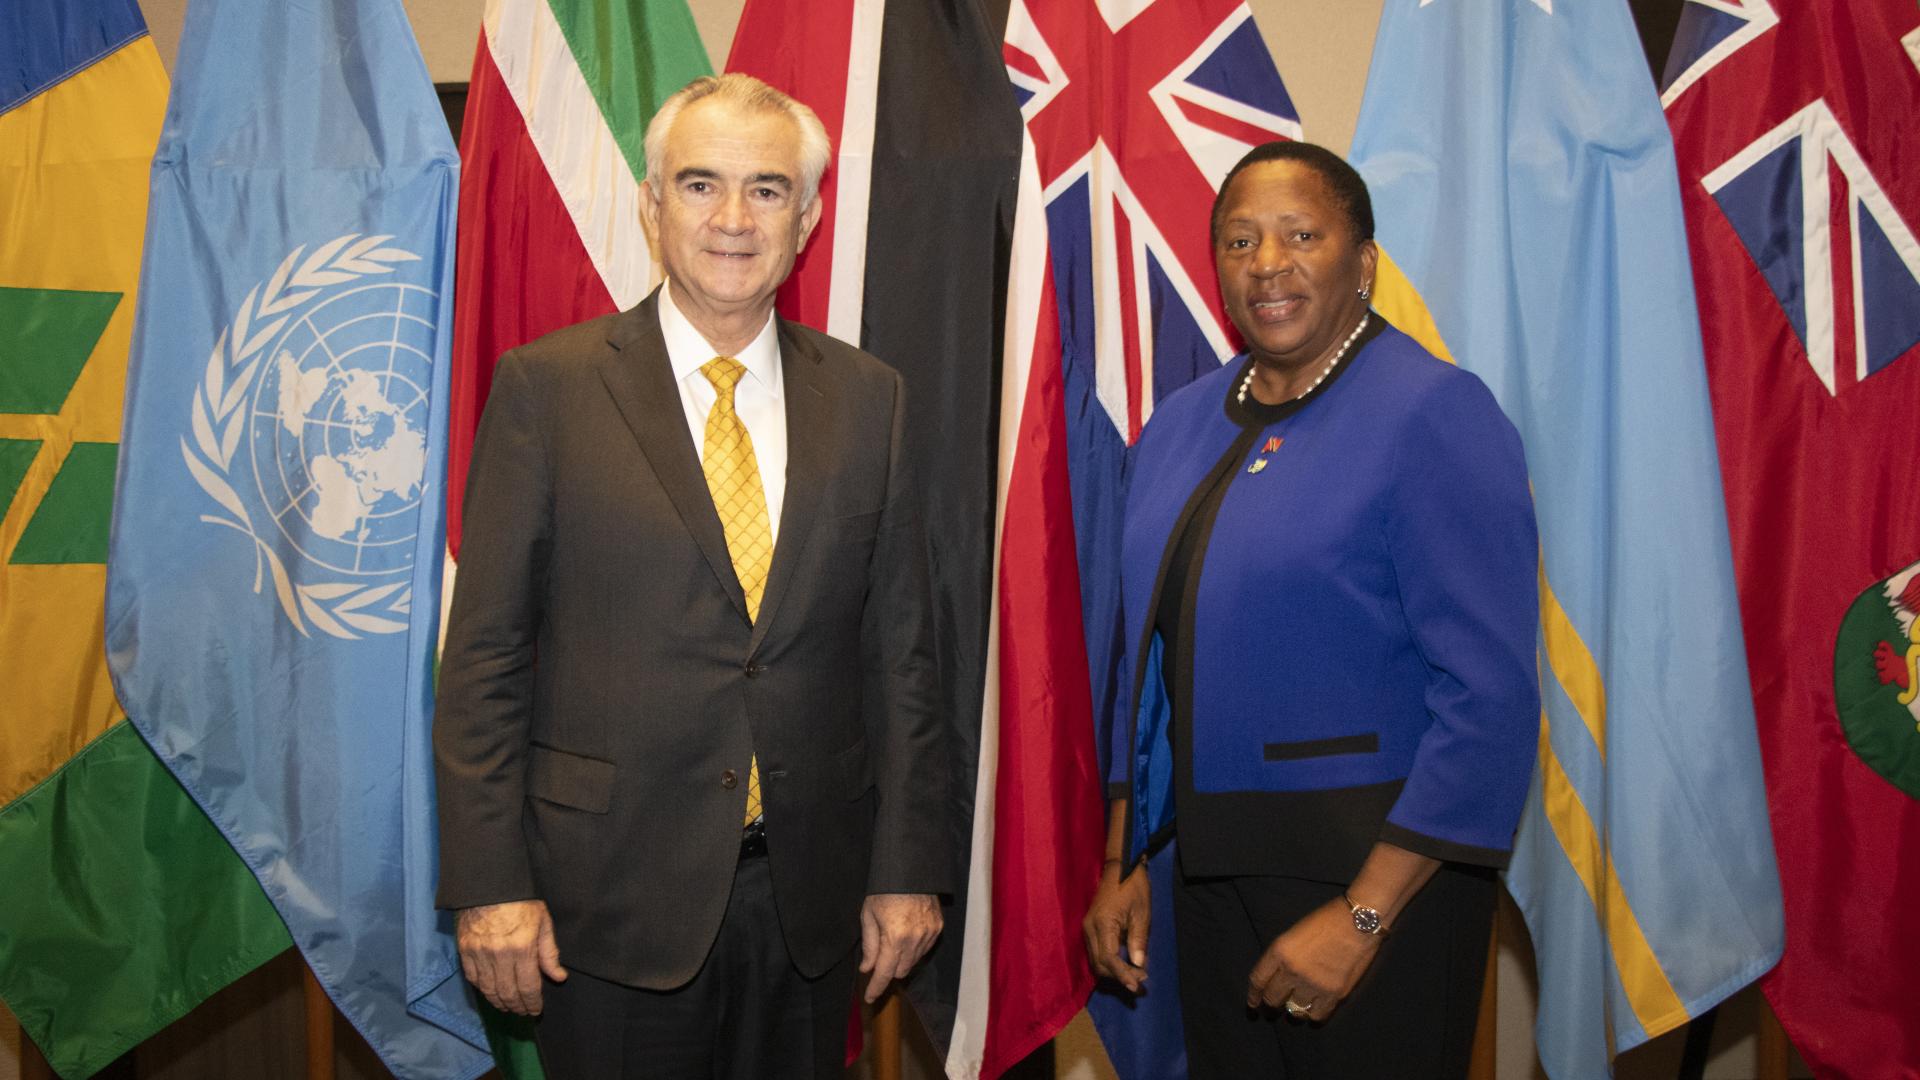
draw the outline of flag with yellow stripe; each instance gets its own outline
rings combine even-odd
[[[1681,1025],[1769,969],[1782,953],[1781,907],[1744,658],[1728,535],[1672,146],[1625,0],[1571,4],[1540,0],[1386,0],[1352,156],[1371,186],[1381,243],[1397,264],[1380,275],[1382,313],[1486,380],[1524,436],[1542,536],[1542,726],[1538,770],[1506,880],[1530,926],[1540,969],[1538,1043],[1543,1064],[1555,1078],[1605,1075],[1614,1054]]]
[[[111,690],[103,650],[105,565],[128,351],[147,200],[148,175],[168,92],[166,76],[134,0],[12,0],[0,16],[0,673],[0,996],[63,1077],[84,1077],[289,944],[286,932],[244,864],[134,731]]]

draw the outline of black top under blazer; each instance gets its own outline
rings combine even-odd
[[[457,581],[441,669],[434,739],[440,827],[439,905],[449,909],[538,897],[551,909],[562,963],[623,984],[665,990],[693,978],[718,933],[738,856],[750,753],[758,751],[774,895],[792,960],[811,977],[846,956],[858,937],[858,909],[865,894],[950,892],[943,726],[936,719],[925,547],[903,434],[902,380],[873,356],[800,325],[778,321],[790,450],[783,514],[758,622],[750,622],[670,368],[653,296],[631,310],[566,328],[506,354],[499,363],[474,447]]]

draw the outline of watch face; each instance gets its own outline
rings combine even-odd
[[[1368,934],[1376,934],[1380,931],[1381,922],[1379,913],[1372,908],[1357,906],[1352,911],[1354,925],[1358,931]]]

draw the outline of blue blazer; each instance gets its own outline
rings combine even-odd
[[[1436,358],[1395,328],[1370,336],[1330,383],[1295,413],[1264,426],[1231,401],[1250,360],[1227,365],[1174,394],[1157,409],[1133,454],[1121,561],[1131,718],[1128,748],[1113,759],[1132,794],[1131,855],[1177,824],[1184,866],[1191,875],[1282,874],[1347,882],[1378,839],[1445,860],[1504,866],[1531,777],[1540,709],[1536,668],[1538,543],[1521,441],[1480,379]],[[1172,647],[1185,650],[1178,666],[1154,625],[1173,549],[1215,478],[1230,470],[1216,514],[1200,523],[1198,568]],[[1168,740],[1175,705],[1183,717],[1178,747]],[[1190,670],[1188,685],[1167,686],[1166,671]]]

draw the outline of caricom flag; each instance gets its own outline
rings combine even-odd
[[[149,170],[167,94],[167,78],[134,0],[15,0],[0,19],[0,246],[0,672],[0,996],[57,1071],[70,1078],[89,1075],[289,944],[286,932],[246,867],[132,728],[111,691],[103,645],[104,565]]]
[[[450,915],[432,910],[431,672],[438,623],[457,164],[447,127],[399,0],[324,0],[298,5],[195,0],[183,30],[175,88],[156,158],[109,560],[106,644],[117,690],[132,720],[257,876],[322,986],[397,1077],[465,1080],[491,1065],[454,953]]]

